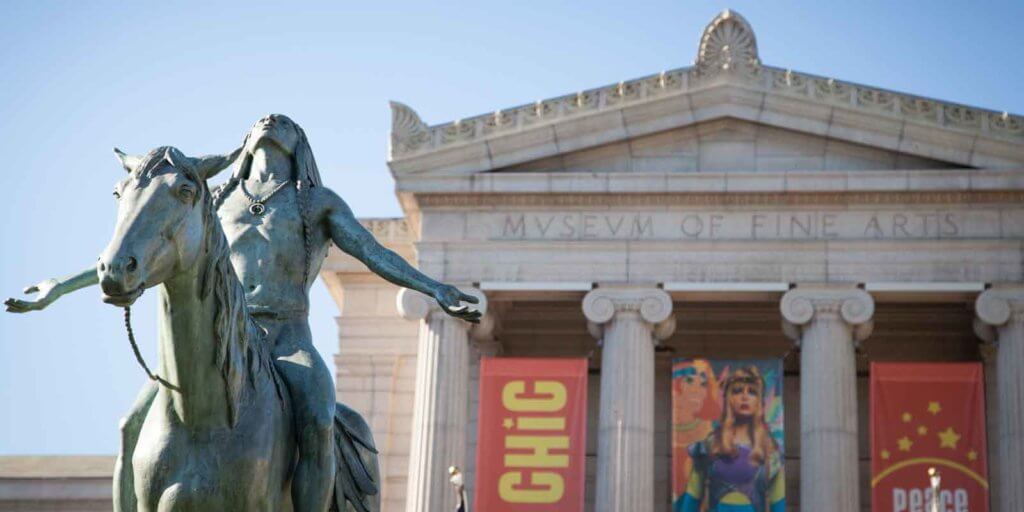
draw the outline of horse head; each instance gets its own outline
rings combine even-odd
[[[118,213],[113,236],[96,264],[104,301],[119,306],[129,306],[148,288],[162,283],[184,269],[194,268],[204,246],[204,236],[213,213],[207,180],[232,162],[240,150],[227,155],[219,155],[196,158],[188,157],[174,147],[159,147],[142,156],[133,156],[114,150],[129,175],[115,185],[114,194],[118,204]]]

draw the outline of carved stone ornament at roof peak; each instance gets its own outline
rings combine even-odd
[[[930,126],[928,133],[943,133],[946,146],[925,146],[909,139],[900,143],[911,154],[944,160],[947,146],[973,148],[953,163],[969,166],[1017,166],[1019,148],[1024,148],[1024,116],[966,106],[765,65],[760,61],[755,35],[749,23],[736,11],[724,10],[707,25],[700,40],[697,58],[693,65],[445,123],[429,126],[408,106],[392,101],[392,125],[389,163],[396,174],[442,172],[483,172],[557,154],[568,140],[554,134],[564,125],[565,131],[594,130],[577,136],[579,144],[606,144],[694,123],[697,118],[708,121],[731,115],[733,104],[749,93],[786,97],[784,101],[772,103],[771,109],[783,116],[753,114],[748,121],[799,131],[808,125],[799,119],[814,120],[810,106],[856,112],[880,122],[865,122],[865,134],[841,135],[848,130],[837,130],[837,137],[861,145],[870,131],[884,141],[890,136],[885,127],[895,122]],[[711,94],[699,106],[689,100],[691,94],[719,87],[727,94]],[[453,151],[439,159],[428,155],[461,147],[487,144],[487,148],[471,147],[465,151]],[[493,144],[489,141],[511,136],[510,144]],[[595,115],[593,122],[577,123],[573,120]],[[624,115],[598,115],[620,110]],[[613,139],[592,136],[597,133],[608,134]],[[907,130],[905,134],[926,133],[919,130]],[[530,131],[528,138],[515,136]],[[585,147],[569,143],[575,150]]]
[[[430,142],[431,132],[429,128],[412,108],[400,102],[390,101],[392,114],[391,147],[391,156],[403,153],[414,151]]]
[[[752,78],[760,74],[761,62],[759,58],[755,35],[749,23],[740,15],[734,11],[726,9],[712,20],[705,29],[701,38],[697,57],[690,75],[698,79],[709,79],[724,75]]]

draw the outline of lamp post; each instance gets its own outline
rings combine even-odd
[[[932,498],[930,512],[939,512],[939,497],[941,476],[935,467],[930,467],[927,471],[929,477],[932,494]]]
[[[451,483],[456,496],[456,501],[455,512],[469,512],[468,500],[468,496],[465,488],[463,475],[457,466],[450,466],[448,470],[450,476],[449,480]]]

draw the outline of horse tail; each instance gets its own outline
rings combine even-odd
[[[330,512],[380,512],[380,483],[377,451],[369,425],[358,413],[341,403],[337,403],[334,421],[334,441],[336,468],[334,495],[330,508]]]

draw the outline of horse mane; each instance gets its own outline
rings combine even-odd
[[[266,371],[279,389],[279,385],[272,369],[271,355],[265,332],[250,315],[246,306],[245,293],[230,261],[230,251],[226,238],[211,203],[209,191],[204,182],[203,188],[205,240],[204,239],[206,261],[200,276],[202,298],[214,297],[216,310],[214,322],[215,329],[216,361],[225,383],[230,425],[234,425],[237,418],[238,406],[246,380],[254,388],[258,372]],[[279,399],[282,394],[278,388]]]
[[[283,400],[283,396],[277,376],[273,370],[272,357],[265,330],[256,323],[246,308],[245,293],[230,261],[230,248],[216,212],[211,192],[206,181],[199,176],[181,152],[174,147],[161,147],[150,152],[139,167],[139,172],[143,174],[157,169],[164,159],[177,169],[183,172],[200,186],[204,221],[204,248],[199,266],[200,299],[206,299],[212,296],[215,302],[214,333],[215,341],[215,362],[218,366],[225,385],[229,423],[231,427],[235,425],[245,382],[254,389],[258,373],[265,370],[274,383],[278,397]]]

